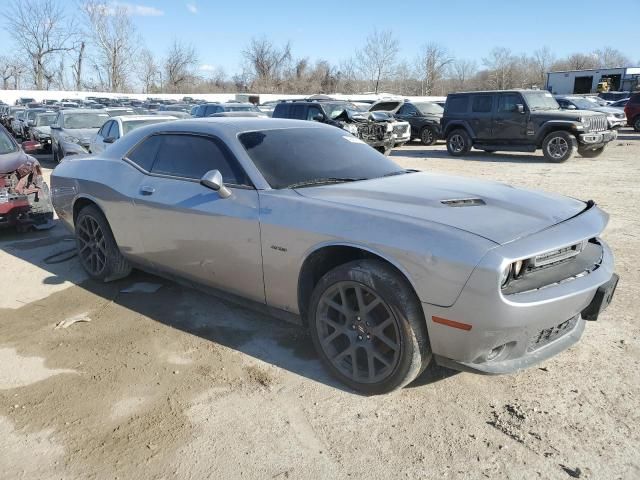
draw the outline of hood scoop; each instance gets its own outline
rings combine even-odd
[[[477,198],[465,198],[461,199],[457,199],[441,200],[441,204],[452,207],[466,207],[486,205],[486,203],[483,199]]]

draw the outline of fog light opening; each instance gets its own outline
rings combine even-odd
[[[486,361],[492,361],[498,358],[504,351],[506,347],[506,343],[493,349],[486,357]]]

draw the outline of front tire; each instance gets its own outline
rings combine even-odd
[[[98,281],[108,282],[128,276],[132,269],[131,265],[122,255],[116,242],[107,220],[101,211],[94,205],[88,205],[79,212],[75,222],[75,228],[77,252],[80,262],[84,269],[91,278]]]
[[[426,126],[421,130],[420,135],[420,140],[422,144],[426,146],[430,146],[434,145],[437,141],[437,135],[434,129],[430,127]]]
[[[565,131],[556,131],[548,134],[543,141],[542,146],[543,154],[548,161],[556,163],[561,163],[569,159],[573,153],[574,147],[574,137],[569,133]]]
[[[456,129],[449,133],[447,137],[447,149],[450,155],[455,156],[461,156],[468,153],[470,151],[472,144],[471,139],[465,130],[460,129]]]
[[[587,158],[594,158],[598,157],[604,152],[605,148],[603,145],[602,147],[595,149],[578,149],[578,152],[582,157]]]
[[[635,132],[640,132],[640,116],[639,116],[634,119],[633,126]]]
[[[336,267],[323,276],[313,291],[308,317],[309,328],[316,350],[331,373],[351,388],[365,394],[383,394],[405,386],[416,378],[430,362],[431,354],[424,317],[420,303],[409,283],[396,271],[381,261],[373,260],[358,260]]]

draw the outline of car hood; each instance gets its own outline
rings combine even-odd
[[[616,114],[620,113],[620,110],[614,107],[602,106],[596,106],[591,109],[592,110],[596,112],[604,113],[609,115],[612,114]]]
[[[72,129],[65,128],[61,130],[64,134],[78,138],[82,143],[90,143],[91,139],[99,130],[99,128]]]
[[[296,189],[304,197],[365,209],[434,222],[463,230],[502,244],[524,237],[564,221],[582,212],[586,207],[585,202],[554,194],[511,187],[501,183],[476,180],[468,178],[421,172],[357,182]],[[474,200],[470,206],[451,200]]]
[[[51,131],[50,126],[35,126],[37,127],[33,127],[33,129],[41,134],[45,134],[49,135]]]
[[[0,155],[0,174],[6,174],[11,173],[19,169],[26,169],[30,170],[35,166],[39,165],[38,161],[21,150],[17,150],[17,151],[2,155]]]

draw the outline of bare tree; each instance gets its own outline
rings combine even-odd
[[[433,95],[435,87],[438,81],[442,79],[448,67],[454,60],[445,47],[435,42],[433,42],[423,45],[417,59],[417,70],[422,80],[422,95]]]
[[[617,49],[609,46],[606,46],[601,49],[595,50],[593,53],[597,63],[597,68],[610,68],[625,67],[631,64],[630,59]]]
[[[247,71],[251,72],[254,82],[259,88],[263,88],[269,90],[277,89],[278,84],[280,84],[282,75],[286,67],[291,60],[291,47],[289,42],[281,47],[278,47],[265,37],[257,39],[253,38],[248,46],[241,52],[247,64]]]
[[[196,52],[193,46],[182,43],[175,39],[170,48],[166,58],[164,67],[166,84],[170,92],[178,92],[194,78],[194,69],[198,61]]]
[[[396,59],[399,49],[399,44],[390,30],[378,31],[376,28],[367,38],[364,47],[356,53],[356,61],[358,68],[365,78],[370,81],[375,93],[378,93],[381,80],[388,78],[393,73],[396,63]]]
[[[12,0],[4,16],[7,29],[13,37],[20,51],[27,57],[26,61],[30,62],[35,89],[43,89],[50,59],[55,56],[70,49],[70,42],[76,31],[71,22],[67,20],[61,6],[54,0]]]
[[[555,61],[555,56],[547,45],[541,48],[534,51],[533,54],[532,61],[536,71],[537,82],[540,87],[546,83],[546,73],[550,71]]]
[[[469,83],[471,79],[477,72],[477,64],[475,61],[463,59],[459,59],[454,61],[450,69],[453,82],[454,89],[461,91],[469,88]]]
[[[488,70],[489,76],[489,86],[494,89],[506,89],[514,87],[514,76],[517,59],[514,57],[509,49],[502,47],[497,47],[492,49],[488,57],[483,58],[483,63]]]
[[[156,82],[159,76],[159,67],[151,51],[146,48],[144,48],[140,51],[138,65],[138,78],[142,84],[144,93],[150,93]]]
[[[86,43],[82,40],[77,47],[78,56],[72,66],[73,77],[76,91],[80,91],[82,88],[82,72]]]
[[[19,57],[14,57],[0,56],[0,78],[2,81],[2,88],[6,90],[10,88],[10,82],[13,78],[13,88],[17,89],[22,75],[29,69]]]
[[[116,3],[110,4],[94,0],[87,0],[81,6],[90,29],[89,34],[96,52],[93,65],[100,82],[111,92],[125,91],[129,78],[130,72],[134,70],[134,64],[139,43],[135,28],[130,18],[127,7]]]

